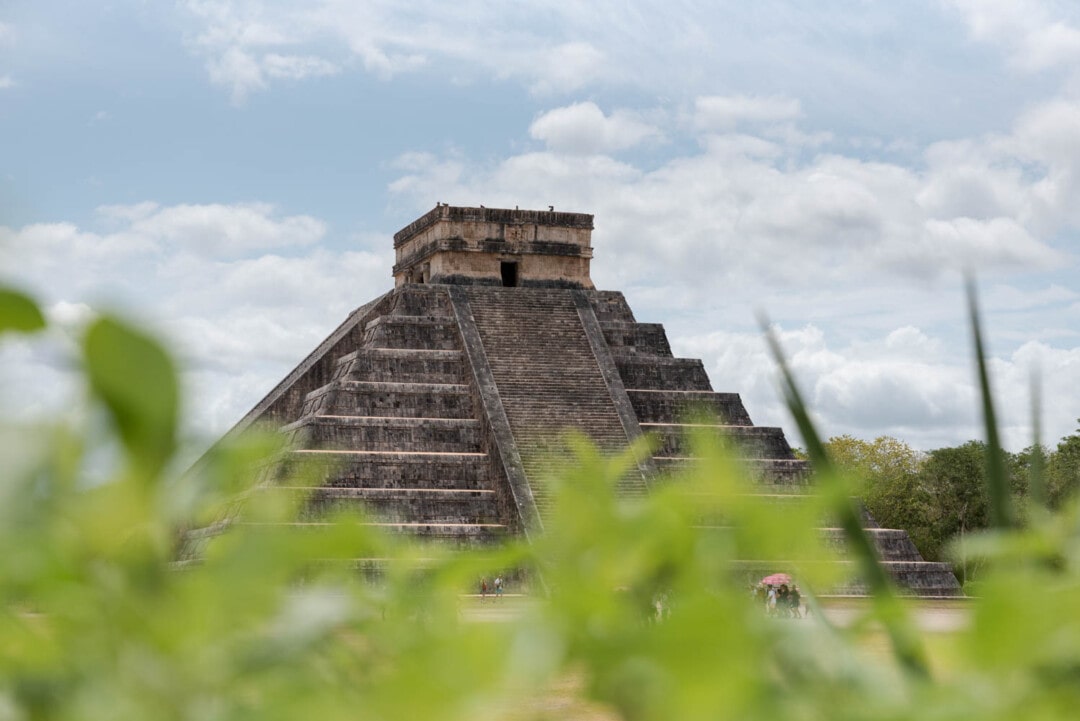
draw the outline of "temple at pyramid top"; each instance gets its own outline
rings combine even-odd
[[[594,288],[590,276],[592,214],[477,207],[460,207],[441,204],[394,235],[396,259],[393,271],[396,287],[409,283],[422,283],[547,288]]]

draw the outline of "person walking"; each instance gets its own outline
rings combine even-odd
[[[480,585],[481,599],[481,603],[485,602],[489,589],[488,584],[486,577],[482,577]]]
[[[501,576],[497,576],[494,581],[495,594],[496,598],[501,598],[503,594],[503,581]]]

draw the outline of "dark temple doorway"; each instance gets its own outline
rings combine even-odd
[[[518,284],[518,262],[512,262],[504,261],[500,263],[502,283],[503,287],[516,287]]]

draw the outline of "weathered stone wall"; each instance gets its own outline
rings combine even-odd
[[[602,324],[605,337],[614,354],[640,353],[652,357],[671,357],[672,354],[665,330],[661,324],[614,321],[609,321]]]
[[[545,287],[592,288],[589,278],[589,259],[584,257],[533,254],[530,249],[515,249],[508,247],[493,252],[444,251],[436,253],[428,258],[424,268],[428,283],[442,284],[499,286],[503,284],[500,264],[504,261],[517,262],[518,287]]]

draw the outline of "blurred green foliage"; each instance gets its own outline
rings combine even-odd
[[[178,393],[174,366],[155,339],[115,317],[98,317],[86,328],[80,348],[88,396],[105,414],[112,437],[59,420],[50,426],[0,426],[0,721],[60,719],[479,719],[564,718],[582,712],[624,719],[1073,719],[1080,697],[1080,511],[1069,503],[1057,513],[1033,508],[1026,531],[1007,527],[973,536],[967,547],[986,561],[982,596],[970,602],[971,624],[949,636],[948,652],[935,656],[885,577],[870,581],[876,598],[851,625],[835,628],[819,613],[804,621],[766,618],[742,584],[748,558],[765,567],[794,573],[807,589],[828,589],[843,579],[851,562],[864,570],[875,565],[854,528],[847,562],[837,562],[815,529],[824,514],[851,520],[853,488],[828,461],[810,426],[808,446],[822,470],[821,493],[789,505],[766,499],[710,438],[696,438],[699,461],[643,499],[620,498],[613,489],[641,448],[612,459],[580,439],[569,438],[569,460],[555,479],[555,505],[545,533],[535,544],[460,551],[388,537],[358,514],[340,514],[319,525],[295,526],[304,494],[266,492],[253,469],[273,460],[274,440],[253,435],[216,446],[194,472],[174,479],[167,470],[177,446]],[[479,577],[502,569],[527,569],[539,591],[502,614],[469,598]],[[0,332],[34,332],[45,322],[33,302],[18,293],[0,293]],[[115,443],[123,458],[104,481],[88,471],[100,443]],[[802,423],[809,421],[789,374],[785,394]],[[180,562],[180,548],[197,539],[198,558]],[[226,518],[225,533],[197,531]]]

